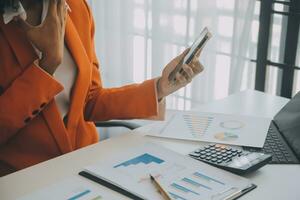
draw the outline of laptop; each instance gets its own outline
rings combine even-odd
[[[270,125],[269,129],[263,148],[243,147],[243,149],[253,152],[261,152],[273,155],[272,160],[270,164],[300,164],[300,92],[298,92],[276,115],[273,119]]]

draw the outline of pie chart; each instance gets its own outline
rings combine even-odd
[[[220,125],[222,128],[233,130],[240,129],[244,127],[245,126],[244,123],[236,120],[231,120],[229,121],[221,122]]]
[[[233,141],[237,139],[238,139],[238,135],[234,133],[230,132],[221,132],[216,134],[215,133],[214,137],[219,140],[222,141]]]

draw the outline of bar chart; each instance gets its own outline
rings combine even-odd
[[[147,153],[144,154],[139,156],[114,166],[114,168],[117,168],[121,166],[126,167],[132,165],[137,165],[141,163],[146,164],[146,165],[151,163],[155,163],[160,164],[164,162],[165,161],[161,159]]]
[[[190,115],[186,114],[182,116],[186,125],[189,129],[190,133],[196,138],[200,138],[201,136],[205,135],[213,120],[213,117],[196,115]]]
[[[119,199],[117,195],[113,194],[109,191],[104,189],[97,186],[92,185],[91,183],[76,176],[72,176],[58,182],[52,185],[47,186],[43,188],[25,196],[17,200],[34,200],[38,199],[49,200],[86,200],[98,200]]]
[[[108,160],[86,168],[86,172],[95,175],[103,180],[108,180],[113,184],[118,186],[125,190],[134,192],[134,194],[139,194],[141,199],[163,199],[157,191],[150,179],[150,174],[157,180],[173,199],[178,200],[188,200],[211,199],[211,197],[221,194],[224,191],[231,191],[232,188],[239,188],[231,184],[231,179],[227,178],[232,174],[225,174],[223,172],[201,163],[188,158],[184,156],[175,154],[172,152],[159,146],[152,144],[147,144],[132,148],[132,150],[116,155]]]
[[[88,198],[87,199],[87,195],[91,194],[92,191],[88,189],[86,190],[82,190],[84,191],[77,193],[79,194],[74,194],[74,196],[72,196],[66,200],[84,200],[82,199],[87,200],[101,200],[102,198],[102,196],[98,195]]]
[[[204,198],[209,196],[213,193],[219,191],[227,189],[225,182],[202,172],[198,171],[189,171],[186,167],[174,162],[170,162],[156,154],[149,152],[145,152],[145,153],[138,155],[126,160],[120,162],[113,166],[114,169],[117,169],[116,173],[127,174],[127,177],[133,179],[139,184],[150,189],[150,190],[154,188],[149,179],[149,174],[153,174],[154,177],[158,180],[164,180],[163,183],[166,187],[168,192],[173,198],[178,200],[195,199]],[[183,174],[183,176],[178,176],[178,174]]]

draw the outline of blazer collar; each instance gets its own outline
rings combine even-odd
[[[38,59],[38,56],[30,42],[27,40],[26,36],[22,30],[19,27],[17,23],[13,21],[5,25],[2,19],[0,21],[0,27],[11,48],[12,49],[19,64],[22,69],[24,69],[28,66],[34,62],[34,60]]]

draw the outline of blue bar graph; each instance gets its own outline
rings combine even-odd
[[[197,182],[191,179],[187,178],[183,178],[182,181],[183,181],[197,187],[203,187],[209,190],[212,190],[212,188]]]
[[[91,192],[90,190],[86,190],[68,199],[69,200],[76,200],[87,194]]]
[[[200,195],[200,194],[196,192],[185,187],[175,183],[172,183],[171,185],[172,187],[181,191],[185,193],[192,193],[196,195]]]
[[[146,153],[142,155],[129,160],[119,164],[113,167],[116,168],[117,168],[121,166],[127,167],[131,165],[136,165],[140,163],[148,164],[153,163],[155,163],[160,164],[164,162],[165,161],[161,159],[151,155],[147,153]]]
[[[194,176],[204,179],[208,181],[213,181],[222,185],[224,185],[226,184],[218,180],[212,178],[201,173],[197,172],[196,172],[192,175],[196,175]]]
[[[176,200],[188,200],[174,193],[170,192],[168,193]]]

